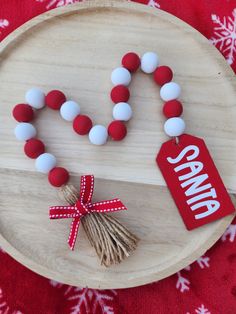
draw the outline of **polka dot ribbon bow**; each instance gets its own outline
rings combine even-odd
[[[74,249],[75,243],[77,236],[81,218],[86,215],[95,212],[99,213],[112,212],[123,210],[127,210],[123,203],[118,198],[110,200],[102,201],[94,203],[90,203],[92,198],[94,189],[94,175],[87,175],[81,176],[80,189],[80,196],[78,200],[74,206],[68,205],[70,206],[54,206],[50,207],[49,215],[50,219],[54,219],[73,218],[71,225],[68,243],[72,251]]]

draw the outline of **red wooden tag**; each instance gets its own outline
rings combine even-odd
[[[207,148],[203,139],[186,134],[179,137],[179,142],[177,145],[174,139],[164,143],[161,147],[156,159],[158,165],[166,181],[168,187],[173,197],[188,231],[211,222],[234,212],[234,206]]]

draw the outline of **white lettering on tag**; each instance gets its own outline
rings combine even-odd
[[[167,161],[172,164],[178,164],[185,156],[187,162],[181,164],[174,168],[175,173],[181,172],[179,176],[178,175],[178,180],[183,182],[180,185],[183,189],[187,187],[187,189],[183,192],[186,196],[186,202],[190,207],[192,211],[202,208],[204,208],[203,212],[195,215],[195,219],[199,219],[204,218],[212,214],[220,208],[220,202],[216,200],[217,196],[215,188],[213,188],[211,183],[208,181],[209,177],[207,173],[199,174],[204,168],[203,162],[195,160],[199,155],[199,148],[195,145],[189,145],[182,150],[176,158],[167,157]],[[190,155],[186,155],[192,151],[193,151]],[[191,199],[187,199],[190,195]],[[183,170],[186,173],[182,174]]]
[[[218,201],[214,200],[208,200],[196,204],[192,206],[191,207],[191,208],[193,211],[197,209],[202,207],[206,207],[207,209],[208,210],[204,212],[199,214],[195,215],[195,219],[200,219],[208,216],[212,214],[219,209],[220,205],[220,203]]]
[[[178,172],[184,169],[189,168],[190,168],[191,171],[188,173],[179,177],[179,181],[187,180],[188,179],[195,175],[197,175],[203,168],[203,164],[201,162],[197,161],[191,161],[193,162],[188,162],[181,165],[175,168],[174,167],[175,172]]]
[[[168,162],[172,164],[176,164],[177,163],[181,160],[182,160],[185,155],[190,151],[192,150],[194,151],[192,155],[186,157],[187,160],[190,161],[196,158],[199,154],[199,148],[197,146],[193,145],[188,145],[190,146],[185,147],[178,156],[174,159],[170,157],[167,158]]]

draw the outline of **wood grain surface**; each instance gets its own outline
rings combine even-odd
[[[11,116],[13,105],[24,101],[25,90],[37,85],[46,92],[52,89],[62,89],[68,98],[79,102],[83,113],[92,117],[94,123],[107,125],[112,117],[112,104],[109,98],[111,70],[119,65],[123,54],[133,50],[141,55],[146,51],[155,51],[159,54],[161,63],[171,66],[175,73],[174,80],[180,84],[183,90],[181,98],[184,104],[184,118],[187,124],[187,132],[204,138],[213,156],[229,192],[236,193],[236,138],[236,87],[233,73],[220,54],[203,36],[186,24],[164,12],[130,2],[101,0],[81,3],[50,11],[24,24],[0,44],[0,188],[0,245],[11,255],[26,266],[40,274],[68,284],[98,288],[119,288],[136,286],[164,278],[186,266],[200,256],[219,238],[234,216],[230,216],[190,232],[186,230],[155,162],[155,158],[162,142],[168,140],[163,131],[164,118],[161,113],[162,105],[157,87],[150,76],[138,72],[132,81],[130,102],[135,115],[128,124],[128,135],[124,141],[118,143],[109,141],[107,145],[100,147],[90,145],[87,137],[80,137],[73,132],[71,124],[62,120],[58,113],[45,109],[37,113],[36,124],[39,136],[46,143],[47,151],[55,154],[60,165],[70,170],[73,184],[78,185],[80,174],[95,174],[95,200],[120,197],[128,207],[129,211],[113,214],[141,238],[137,251],[122,264],[107,269],[100,266],[94,251],[90,246],[81,227],[75,251],[71,253],[66,244],[70,224],[69,220],[52,221],[48,220],[48,206],[60,204],[56,190],[49,186],[46,176],[35,171],[34,161],[26,158],[23,152],[23,143],[16,140],[13,131],[16,123]]]

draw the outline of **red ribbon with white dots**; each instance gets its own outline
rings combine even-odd
[[[94,189],[94,175],[86,175],[81,177],[80,190],[80,196],[78,200],[75,205],[71,206],[72,205],[64,206],[54,206],[50,207],[49,215],[51,219],[56,219],[71,218],[73,219],[71,225],[68,243],[72,251],[75,245],[81,218],[86,215],[93,212],[103,213],[108,212],[113,212],[123,210],[127,210],[123,203],[118,198],[110,200],[95,202],[97,203],[91,203],[92,198]]]

